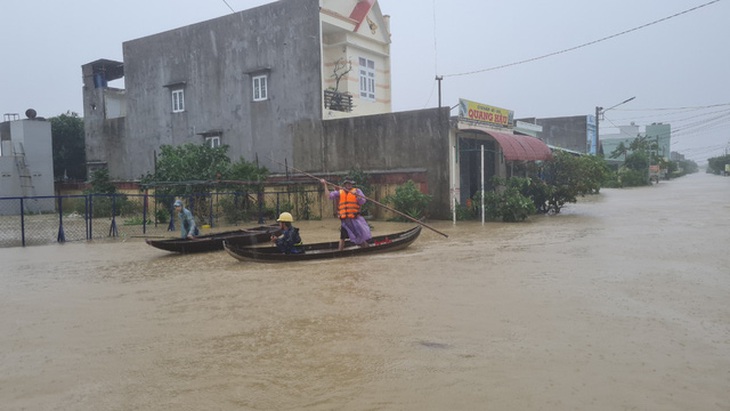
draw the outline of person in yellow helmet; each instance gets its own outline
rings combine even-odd
[[[277,220],[279,223],[282,234],[278,236],[272,235],[271,237],[271,241],[278,250],[286,254],[298,254],[303,252],[301,238],[299,234],[299,229],[293,226],[292,224],[294,220],[292,214],[288,212],[282,212]]]

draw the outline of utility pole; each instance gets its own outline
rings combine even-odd
[[[595,111],[595,119],[596,117],[595,124],[596,127],[595,132],[595,141],[591,143],[595,148],[596,152],[593,154],[598,154],[598,144],[600,140],[599,137],[599,125],[600,117],[599,117],[602,113],[603,107],[596,106]],[[590,154],[591,149],[590,145],[587,150]]]
[[[440,108],[442,105],[442,100],[441,83],[443,79],[443,76],[436,75],[435,79],[438,81],[438,107]]]
[[[606,109],[602,107],[596,106],[596,135],[594,145],[595,143],[596,153],[597,154],[599,138],[599,128],[600,118],[605,112],[610,110],[614,108],[629,102],[637,98],[634,96]]]

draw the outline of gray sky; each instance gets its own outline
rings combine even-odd
[[[722,0],[690,12],[600,42],[535,61],[494,70],[489,68],[515,63],[572,48],[649,24],[707,3],[713,0],[615,0],[610,2],[513,0],[509,2],[462,0],[378,0],[383,13],[391,15],[393,110],[401,111],[433,107],[438,104],[437,74],[442,76],[442,104],[455,107],[459,97],[515,111],[515,117],[550,117],[594,114],[596,105],[608,108],[633,96],[637,99],[607,112],[601,124],[601,133],[616,133],[614,126],[633,122],[641,126],[655,122],[671,123],[673,131],[672,148],[701,163],[730,149],[730,0]],[[0,37],[3,41],[0,63],[0,113],[20,113],[31,107],[46,118],[70,111],[82,114],[81,65],[100,58],[122,60],[122,42],[228,14],[231,6],[236,12],[270,2],[266,0],[131,0],[113,3],[85,0],[62,2],[51,0],[8,0],[0,10]]]

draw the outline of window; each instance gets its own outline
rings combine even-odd
[[[212,136],[210,137],[206,137],[205,139],[206,143],[209,147],[214,148],[220,147],[221,143],[220,136]]]
[[[375,61],[361,57],[359,59],[360,92],[360,97],[369,100],[375,101]]]
[[[172,113],[179,113],[185,111],[184,96],[184,90],[182,89],[171,90],[172,102]]]
[[[267,75],[259,75],[253,77],[253,101],[263,101],[268,99],[268,88]]]

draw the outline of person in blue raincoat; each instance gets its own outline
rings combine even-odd
[[[181,234],[181,238],[185,238],[192,239],[196,236],[199,235],[199,231],[195,223],[194,217],[190,211],[182,205],[181,199],[174,202],[174,207],[178,214],[180,220]]]

